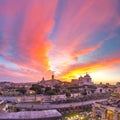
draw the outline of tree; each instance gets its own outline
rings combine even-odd
[[[36,100],[36,94],[41,94],[42,92],[42,87],[44,87],[37,84],[33,84],[31,88],[29,89],[35,91],[35,102]]]
[[[100,89],[100,93],[102,93],[102,91],[104,90]]]
[[[45,93],[48,95],[55,95],[56,93],[56,92],[52,90],[49,90]]]
[[[41,94],[42,92],[42,86],[41,86],[37,84],[33,84],[31,88],[29,89],[35,91],[36,94]]]
[[[91,89],[91,92],[94,93],[95,93],[95,89]]]
[[[54,87],[54,89],[53,89],[56,93],[57,95],[60,91],[61,86],[59,84],[55,84]]]
[[[87,90],[85,89],[80,93],[83,95],[87,95]]]
[[[79,90],[79,85],[75,84],[72,85],[67,88],[69,91],[75,93],[73,92],[78,92]]]
[[[46,87],[45,92],[46,95],[49,95],[50,99],[51,102],[52,95],[56,95],[56,92],[49,87]]]
[[[67,98],[71,97],[71,93],[70,92],[66,92],[65,94]]]
[[[25,94],[27,90],[23,87],[22,88],[18,88],[16,91],[20,92],[21,94],[25,95]]]
[[[45,93],[46,95],[48,90],[49,92],[51,89],[51,87],[46,87],[45,89]]]

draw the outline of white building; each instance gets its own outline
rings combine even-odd
[[[90,75],[86,73],[87,74],[83,77],[79,77],[79,85],[82,85],[80,84],[85,85],[93,85],[92,79],[91,79]]]
[[[120,101],[116,102],[115,103],[111,101],[112,102],[105,101],[107,102],[95,103],[93,106],[93,120],[99,120],[97,119],[102,120],[120,120]]]
[[[72,84],[76,84],[80,86],[85,85],[93,85],[95,83],[93,83],[91,78],[89,74],[86,73],[86,75],[82,77],[81,75],[78,79],[73,79],[72,82]]]

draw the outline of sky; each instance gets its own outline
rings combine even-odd
[[[31,82],[40,81],[43,76],[46,80],[51,78],[51,74],[55,75],[56,79],[60,79],[62,81],[69,81],[87,73],[89,73],[92,78],[93,82],[98,83],[102,82],[114,84],[120,81],[120,0],[0,0],[0,81],[19,82]]]

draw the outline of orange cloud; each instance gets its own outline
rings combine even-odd
[[[60,68],[58,69],[53,69],[61,72],[63,69],[63,71],[71,66],[76,62],[77,63],[78,62],[75,58],[79,57],[79,56],[94,52],[95,51],[99,50],[101,48],[105,41],[110,39],[114,36],[110,34],[105,38],[101,40],[101,39],[95,43],[94,42],[92,38],[93,35],[97,33],[96,32],[104,31],[104,29],[103,29],[106,24],[109,25],[109,23],[113,22],[115,25],[115,21],[118,20],[118,16],[116,8],[117,2],[116,0],[111,0],[103,1],[105,0],[98,1],[94,0],[90,1],[83,1],[75,0],[74,3],[74,5],[72,1],[66,1],[65,4],[66,6],[63,5],[63,8],[59,18],[59,23],[56,32],[55,43],[56,43],[55,47],[51,53],[50,58],[51,68]],[[55,52],[56,48],[59,52],[59,54],[57,54],[56,50]],[[113,20],[113,15],[114,17],[114,23]],[[110,26],[114,26],[113,24]],[[89,43],[93,43],[93,45],[91,44]],[[64,61],[63,59],[64,57]]]
[[[64,80],[72,81],[70,80],[77,77],[77,78],[81,75],[79,74],[83,74],[87,72],[93,72],[93,73],[100,70],[110,69],[114,68],[114,65],[119,64],[120,64],[120,57],[118,56],[112,55],[114,56],[110,56],[107,58],[106,56],[106,59],[99,60],[95,62],[83,64],[78,64],[71,66],[65,71],[59,75],[58,76],[58,77],[63,79]]]
[[[51,71],[54,71],[57,76],[63,79],[71,79],[72,77],[76,77],[81,73],[85,73],[86,71],[90,71],[94,72],[96,70],[107,68],[107,66],[113,65],[119,63],[119,57],[113,56],[106,57],[107,55],[97,58],[93,55],[94,61],[87,62],[90,60],[83,61],[78,60],[80,57],[80,60],[83,56],[92,54],[99,54],[100,50],[109,42],[106,40],[113,40],[114,36],[115,36],[114,31],[119,24],[119,18],[117,10],[117,0],[102,0],[98,1],[94,0],[90,0],[82,1],[78,0],[72,1],[73,0],[64,1],[60,1],[56,0],[52,1],[46,0],[29,0],[23,1],[24,0],[15,1],[17,0],[10,1],[6,1],[2,0],[4,1],[0,1],[0,48],[0,55],[5,59],[18,65],[18,70],[15,70],[1,67],[4,71],[0,71],[1,75],[6,73],[7,76],[11,75],[12,77],[18,76],[20,77],[31,78],[35,80],[40,78],[43,76],[47,77],[51,75]],[[101,60],[97,59],[101,58]]]

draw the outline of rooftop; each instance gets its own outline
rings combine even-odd
[[[20,120],[25,119],[41,119],[45,118],[43,119],[50,118],[57,118],[62,116],[61,113],[60,114],[57,110],[53,109],[55,110],[49,110],[35,111],[28,111],[16,112],[8,113],[4,112],[0,113],[0,120],[4,120],[2,119],[7,120],[12,119],[10,120],[15,119],[13,120],[18,119],[22,119]]]
[[[120,109],[120,100],[107,100],[109,101],[100,102],[96,102],[99,104],[105,107],[105,106],[108,107],[114,107]]]

